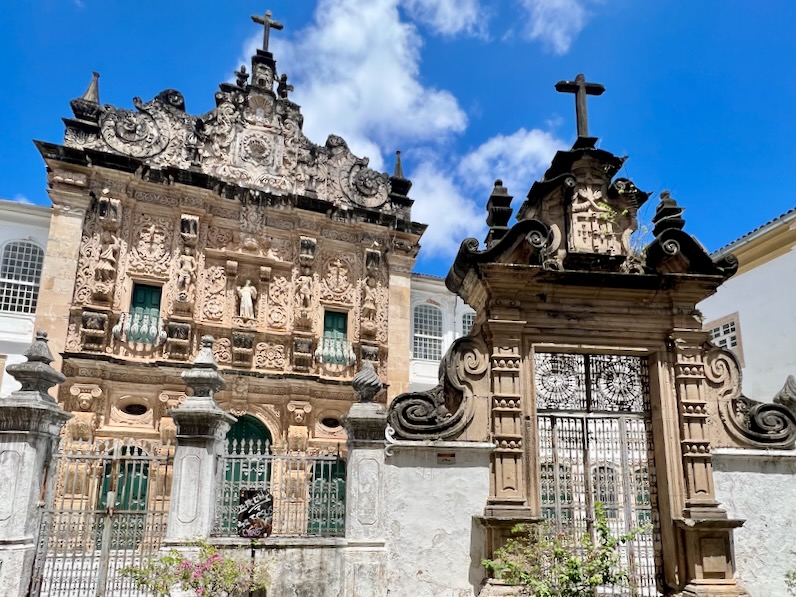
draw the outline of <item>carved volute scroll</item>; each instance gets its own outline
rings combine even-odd
[[[417,440],[450,439],[455,438],[468,426],[473,416],[473,401],[481,381],[488,380],[487,372],[489,367],[487,347],[483,339],[477,335],[460,338],[453,343],[443,358],[440,365],[439,385],[429,391],[401,394],[391,403],[388,415],[389,425],[393,428],[395,437]]]
[[[759,402],[746,397],[742,392],[742,372],[736,357],[731,351],[711,345],[707,348],[705,374],[708,382],[710,406],[719,415],[723,429],[713,429],[716,436],[713,441],[717,446],[732,447],[749,447],[791,449],[796,445],[796,415],[790,406],[792,403],[783,398],[783,392],[778,393],[774,403]],[[787,393],[787,384],[783,390]]]

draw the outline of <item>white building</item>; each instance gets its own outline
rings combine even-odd
[[[475,312],[460,299],[446,288],[442,278],[423,274],[413,274],[411,281],[411,311],[412,325],[409,348],[411,356],[409,387],[409,391],[423,391],[437,385],[440,360],[454,340],[468,332],[474,320]]]
[[[704,328],[711,331],[714,343],[728,348],[736,354],[743,370],[743,391],[746,396],[766,402],[771,401],[784,384],[789,375],[796,375],[796,249],[796,207],[770,222],[754,230],[719,250],[712,258],[720,258],[730,252],[739,259],[739,271],[720,287],[715,295],[698,304],[705,319]]]
[[[51,208],[47,207],[4,200],[0,200],[0,373],[2,381],[0,385],[0,396],[6,396],[20,385],[4,371],[7,365],[25,360],[22,354],[30,345],[33,337],[35,315],[42,267],[48,236]]]

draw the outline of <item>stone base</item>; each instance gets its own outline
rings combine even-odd
[[[478,597],[522,597],[523,593],[523,587],[515,585],[509,585],[497,580],[490,579],[480,592]]]
[[[677,597],[750,597],[749,595],[739,582],[729,585],[725,584],[721,585],[689,585],[681,592],[677,594]]]

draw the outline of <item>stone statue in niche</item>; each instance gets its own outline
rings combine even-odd
[[[257,297],[257,291],[255,287],[251,285],[251,281],[247,279],[244,286],[237,287],[237,294],[239,298],[239,317],[243,319],[255,319],[254,307],[254,303]]]
[[[193,287],[196,276],[196,260],[190,247],[186,247],[183,254],[180,255],[178,262],[177,287],[181,295],[187,295]]]
[[[298,297],[299,307],[303,309],[308,309],[311,307],[312,293],[312,278],[309,276],[301,276],[298,280],[298,289],[297,293]]]
[[[104,282],[111,282],[116,278],[117,263],[120,247],[120,239],[110,232],[104,231],[102,235],[103,246],[99,258],[99,262],[95,271],[95,277],[97,281]]]
[[[362,310],[363,318],[369,321],[374,321],[376,316],[376,280],[372,277],[367,277],[365,283],[363,297]]]

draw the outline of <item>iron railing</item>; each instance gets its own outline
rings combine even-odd
[[[327,364],[345,365],[349,366],[356,363],[356,355],[353,350],[352,344],[344,339],[325,337],[321,337],[315,356],[319,362]]]
[[[159,315],[147,312],[134,311],[129,313],[125,312],[120,314],[118,322],[112,328],[113,335],[116,339],[126,343],[138,350],[149,350],[164,343],[167,336],[162,319]]]
[[[345,462],[337,455],[321,455],[279,450],[258,440],[231,440],[227,452],[222,458],[222,480],[218,500],[213,535],[220,537],[237,536],[238,513],[242,494],[252,490],[269,491],[273,499],[272,536],[315,537],[332,537],[345,535],[345,485],[346,479]]]

